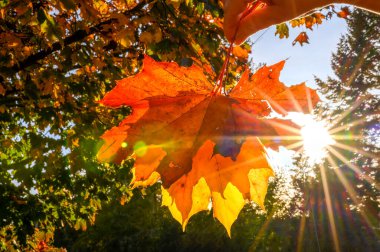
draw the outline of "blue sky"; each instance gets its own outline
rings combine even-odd
[[[279,79],[287,85],[287,86],[300,83],[305,81],[308,86],[315,88],[314,79],[314,75],[322,79],[326,79],[326,77],[333,74],[330,64],[331,59],[331,55],[335,50],[342,34],[346,33],[347,28],[345,20],[334,16],[331,20],[324,21],[321,25],[313,27],[313,31],[305,28],[289,28],[290,35],[288,39],[280,39],[275,35],[275,26],[270,27],[268,31],[252,46],[252,51],[250,55],[254,63],[266,63],[268,66],[284,59],[289,58]],[[292,47],[292,41],[302,30],[308,33],[310,44],[304,44],[302,47],[298,44]],[[251,41],[255,41],[264,31],[260,31],[250,37]]]

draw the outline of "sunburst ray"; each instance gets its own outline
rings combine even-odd
[[[327,147],[330,152],[347,166],[353,170],[353,171],[362,176],[364,177],[362,178],[377,189],[375,190],[380,190],[380,188],[375,180],[370,177],[362,172],[359,167],[353,164],[338,151],[336,149],[329,147]]]
[[[340,168],[336,168],[338,169],[333,169],[339,180],[344,187],[348,194],[349,194],[350,198],[354,203],[354,204],[359,205],[358,196],[358,195],[354,189],[350,184],[348,179],[346,177],[342,172]],[[371,225],[371,223],[369,218],[366,213],[367,212],[361,211],[360,212],[360,213],[365,221],[370,227]],[[337,167],[338,166],[331,156],[329,155],[328,154],[327,159],[328,163],[333,167]]]
[[[341,149],[353,152],[354,153],[358,153],[364,156],[374,159],[380,159],[380,157],[371,153],[364,151],[361,149],[337,142],[333,145]]]
[[[328,215],[329,222],[334,244],[335,250],[336,251],[340,251],[340,247],[339,242],[335,221],[333,209],[330,192],[328,183],[325,168],[323,164],[319,165],[319,166],[321,173],[322,183],[323,189],[325,196],[326,203]]]
[[[348,130],[346,129],[352,127],[365,123],[366,121],[366,119],[364,118],[362,119],[356,120],[349,123],[350,124],[345,124],[335,128],[331,128],[329,129],[329,133],[332,135],[339,132],[343,130]]]

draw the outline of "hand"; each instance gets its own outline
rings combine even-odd
[[[267,3],[267,6],[261,9],[254,10],[240,21],[239,28],[238,25],[242,14],[247,7],[249,1],[243,0],[224,0],[224,29],[226,37],[230,42],[232,40],[237,28],[238,28],[235,39],[235,43],[238,44],[242,43],[247,37],[256,32],[269,26],[287,21],[303,14],[315,8],[329,4],[330,0],[278,0],[262,1]]]
[[[229,41],[232,41],[236,31],[235,43],[240,44],[246,40],[248,36],[260,30],[275,24],[281,23],[295,18],[314,9],[322,7],[329,4],[340,3],[354,4],[359,7],[378,12],[380,11],[380,0],[301,0],[262,0],[262,2],[266,2],[267,6],[264,8],[255,10],[240,20],[243,13],[246,10],[248,3],[253,1],[241,0],[224,0],[224,31],[226,36]]]

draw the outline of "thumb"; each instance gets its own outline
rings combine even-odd
[[[229,41],[232,41],[239,23],[239,21],[243,12],[244,12],[247,7],[247,1],[241,0],[225,0],[224,3],[224,21],[223,25],[225,35]]]
[[[277,6],[272,5],[265,8],[256,10],[252,12],[241,20],[240,23],[239,28],[236,35],[235,42],[236,44],[240,44],[244,42],[248,37],[258,31],[268,27],[272,25],[287,21],[288,17],[284,15],[284,11]]]

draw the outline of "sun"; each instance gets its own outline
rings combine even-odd
[[[324,121],[318,121],[314,119],[311,115],[307,115],[302,113],[289,113],[288,118],[290,119],[301,127],[300,134],[301,132],[301,141],[297,145],[302,147],[303,152],[306,156],[311,164],[317,164],[322,162],[327,157],[328,151],[328,147],[336,143],[333,138],[329,131],[328,126]]]
[[[327,128],[325,124],[321,121],[316,121],[309,117],[307,117],[304,124],[301,129],[301,133],[303,145],[304,152],[309,159],[313,163],[318,163],[322,162],[327,155],[327,147],[334,144],[335,142],[332,137],[329,133]]]

